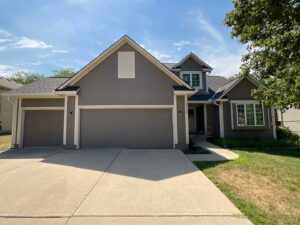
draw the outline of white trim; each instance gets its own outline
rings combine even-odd
[[[177,98],[175,94],[173,98],[174,103],[172,104],[174,104],[172,110],[172,115],[173,131],[173,135],[174,149],[176,146],[177,143],[178,145],[178,138],[177,117]]]
[[[135,51],[118,51],[118,79],[135,79]]]
[[[211,104],[214,103],[210,100],[206,101],[188,101],[189,104],[200,104],[198,103],[202,104],[201,103],[207,104]]]
[[[21,125],[22,120],[21,119],[22,113],[21,106],[22,102],[22,98],[19,98],[18,103],[18,111],[17,126],[17,143],[19,146],[20,148],[21,146],[21,127],[22,123]]]
[[[67,110],[68,100],[68,96],[65,96],[64,103],[64,125],[63,130],[64,128],[63,133],[63,145],[66,145],[66,141],[67,127],[67,117],[68,115]]]
[[[204,104],[204,132],[206,136],[207,134],[207,104]]]
[[[18,100],[16,99],[15,98],[13,102],[13,106],[12,123],[12,131],[11,144],[11,148],[15,148],[14,147],[16,143],[17,126],[17,122],[18,106]]]
[[[78,95],[76,95],[75,98],[75,109],[74,126],[74,144],[76,147],[76,149],[79,149],[79,121],[80,123],[79,118],[79,114],[78,99]]]
[[[239,103],[235,103],[236,105],[236,114],[237,126],[240,127],[264,127],[265,125],[265,118],[264,105],[262,104],[260,104],[254,101],[245,101],[241,102],[241,100]],[[254,113],[254,125],[248,125],[247,114],[247,109],[246,105],[253,105]],[[237,105],[243,105],[244,111],[244,116],[245,124],[243,125],[238,123],[238,109]],[[261,105],[262,107],[263,124],[257,125],[256,110],[256,105]],[[233,101],[232,103],[234,103]]]
[[[125,35],[107,49],[93,60],[85,66],[75,75],[59,87],[61,89],[69,85],[73,85],[84,76],[94,68],[100,63],[110,56],[112,54],[120,47],[124,44],[126,43],[128,44],[141,54],[152,63],[156,66],[168,76],[177,83],[186,87],[189,89],[193,89],[191,87],[178,77],[172,72],[164,65],[158,60],[143,48],[129,37]]]
[[[74,96],[77,95],[78,91],[78,90],[74,91],[56,91],[54,92],[58,95],[70,96]]]
[[[186,144],[189,144],[189,129],[188,114],[188,100],[187,95],[184,96],[185,110],[185,122],[186,138]]]
[[[173,108],[173,105],[78,105],[79,109],[169,109]]]
[[[236,104],[260,104],[256,101],[254,100],[232,100],[229,102]]]
[[[22,110],[64,110],[64,107],[21,107]]]
[[[233,111],[233,104],[234,103],[230,102],[230,107],[231,121],[231,129],[234,129],[234,124]]]
[[[223,106],[223,102],[220,102],[219,109],[219,115],[220,131],[220,137],[223,138],[224,138],[224,117]]]
[[[273,137],[276,141],[277,139],[276,129],[275,118],[275,111],[273,107],[271,109],[272,119],[272,123],[273,133]]]
[[[183,81],[183,74],[189,74],[190,79],[190,83],[189,85],[197,90],[203,89],[203,75],[202,71],[181,71],[180,73],[180,77]],[[192,75],[194,74],[198,74],[199,76],[199,86],[193,86],[192,83]]]
[[[173,91],[175,95],[184,95],[188,94],[193,95],[197,92],[197,90],[193,90],[181,91],[175,90]]]

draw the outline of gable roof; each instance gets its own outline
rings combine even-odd
[[[56,88],[57,88],[67,80],[69,79],[67,78],[51,77],[47,77],[34,82],[23,86],[17,89],[6,92],[5,95],[12,95],[16,96],[19,94],[23,96],[24,95],[50,95],[55,93]]]
[[[213,75],[209,75],[207,76],[207,80],[208,88],[209,88],[213,91],[215,92],[221,87],[225,85],[229,82],[229,80],[222,76]]]
[[[257,87],[262,86],[265,88],[268,88],[264,85],[254,77],[251,75],[247,75],[245,76],[244,76],[236,78],[229,82],[225,85],[219,88],[216,92],[214,96],[214,99],[219,99],[223,98],[226,94],[242,81],[242,80],[247,79],[251,82]]]
[[[103,61],[113,53],[120,47],[126,43],[128,44],[141,54],[152,63],[177,83],[186,87],[189,89],[194,89],[178,77],[172,72],[164,65],[147,51],[128,36],[126,35],[122,37],[103,52],[93,60],[85,66],[78,72],[68,80],[62,84],[58,89],[62,89],[70,85],[73,85],[99,64]]]
[[[211,71],[214,69],[205,62],[201,59],[195,54],[192,52],[189,53],[189,54],[185,56],[182,60],[173,66],[172,68],[176,68],[183,64],[184,62],[190,58],[194,59],[197,62],[204,67],[209,71]]]
[[[3,77],[0,77],[0,87],[3,87],[7,89],[16,89],[24,85],[20,84],[19,84],[14,81],[9,80]]]

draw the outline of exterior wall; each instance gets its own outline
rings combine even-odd
[[[300,109],[299,109],[292,108],[288,110],[281,114],[281,112],[278,112],[278,120],[282,122],[282,125],[289,128],[292,132],[297,134],[300,135]]]
[[[202,66],[193,59],[191,58],[189,58],[180,66],[180,70],[183,71],[202,71]],[[207,80],[206,75],[207,77],[206,72],[202,72],[202,80],[203,88],[198,90],[197,94],[205,94],[206,92]],[[177,75],[179,76],[179,72]]]
[[[185,112],[185,105],[184,96],[176,96],[177,102],[177,121],[178,139],[178,143],[175,147],[180,149],[182,150],[186,150],[188,149],[188,145],[186,142],[186,135]]]
[[[271,109],[267,107],[264,107],[264,118],[265,126],[253,126],[239,127],[237,126],[236,109],[236,104],[232,103],[232,109],[229,102],[233,100],[254,100],[251,95],[251,91],[256,88],[257,88],[252,82],[245,78],[226,95],[229,101],[223,103],[224,107],[223,109],[224,113],[224,137],[251,138],[273,138],[273,131],[271,115]],[[231,117],[231,110],[233,115]]]
[[[211,104],[207,104],[207,130],[212,129],[212,136],[216,138],[218,138],[220,135],[219,118],[219,111],[218,106]]]
[[[73,97],[68,97],[67,106],[67,122],[66,139],[66,144],[65,148],[68,149],[75,149],[74,140],[74,130],[75,112],[75,97],[71,96]]]
[[[62,98],[58,98],[60,99],[22,99],[22,107],[63,107],[64,105],[64,99]]]
[[[11,131],[12,125],[12,111],[13,105],[9,102],[8,97],[4,96],[0,96],[1,99],[0,104],[1,104],[0,109],[0,118],[2,129],[0,129],[0,130]]]
[[[178,84],[160,70],[138,52],[133,49],[130,45],[125,44],[101,63],[75,84],[76,85],[80,86],[79,99],[79,105],[148,105],[173,104],[173,86]],[[135,51],[135,79],[118,79],[118,51]]]

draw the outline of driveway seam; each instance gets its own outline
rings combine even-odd
[[[18,169],[34,164],[42,161],[49,157],[59,153],[63,151],[64,150],[60,150],[56,151],[54,153],[50,153],[44,156],[45,157],[40,157],[43,159],[36,161],[32,162],[18,167],[12,169],[5,172],[1,174],[0,173],[0,177],[4,175],[6,175],[6,174]],[[21,149],[20,151],[22,151]]]
[[[65,225],[67,225],[69,221],[73,216],[74,218],[74,216],[76,212],[86,199],[90,194],[95,187],[99,182],[101,179],[111,166],[115,160],[116,160],[123,150],[120,150],[116,155],[105,169],[98,179],[88,192],[79,204],[75,209],[71,216],[70,216],[64,224]]]

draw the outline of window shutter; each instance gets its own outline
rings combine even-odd
[[[135,52],[131,51],[119,51],[118,54],[118,78],[122,79],[125,78],[135,78]]]

